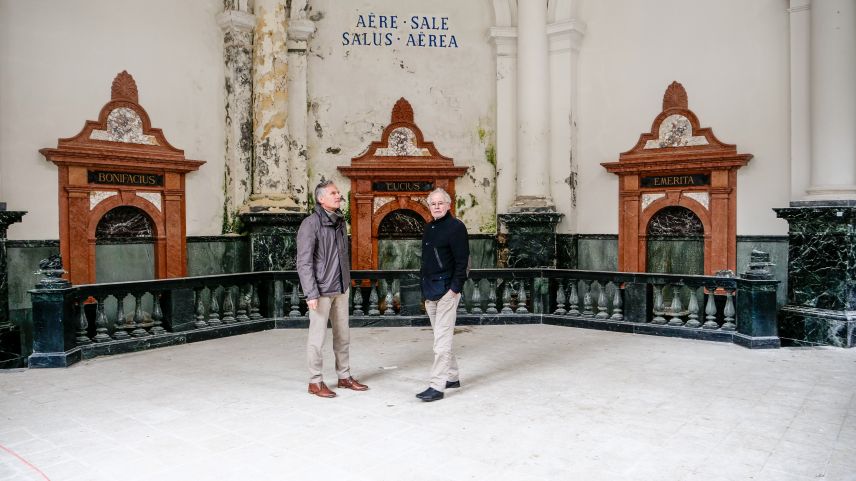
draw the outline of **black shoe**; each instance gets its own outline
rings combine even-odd
[[[428,389],[415,396],[423,401],[428,402],[444,399],[444,393],[429,387]]]
[[[446,389],[455,388],[460,388],[461,386],[460,381],[447,381],[445,387]]]

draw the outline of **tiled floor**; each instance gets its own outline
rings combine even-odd
[[[413,395],[426,387],[431,360],[431,331],[423,328],[352,329],[353,375],[373,388],[365,393],[338,390],[339,398],[327,400],[307,395],[304,362],[305,330],[278,330],[83,362],[68,369],[0,372],[0,480],[184,480],[369,480],[373,481],[464,480],[518,481],[529,480],[697,480],[816,481],[856,480],[856,349],[813,348],[752,351],[733,345],[539,325],[460,327],[455,339],[464,386],[437,403],[421,403]],[[325,365],[328,380],[336,383],[331,353]]]

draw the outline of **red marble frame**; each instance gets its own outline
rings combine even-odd
[[[629,272],[645,272],[647,268],[647,229],[649,220],[664,207],[677,206],[688,208],[701,220],[704,228],[704,275],[711,275],[723,269],[736,270],[736,232],[737,170],[751,160],[753,154],[738,154],[736,146],[718,141],[710,128],[701,128],[697,116],[689,110],[686,92],[681,84],[673,82],[667,89],[663,99],[663,111],[654,119],[650,132],[641,135],[638,142],[632,149],[620,154],[618,162],[601,163],[607,170],[619,176],[619,229],[618,270]],[[708,145],[682,146],[644,149],[646,142],[659,138],[659,127],[666,118],[675,114],[688,118],[692,128],[691,136],[704,136]],[[642,176],[668,176],[706,173],[710,180],[708,186],[665,186],[650,188],[641,187],[640,180]],[[709,208],[684,195],[693,192],[708,193]],[[646,209],[642,210],[642,196],[651,193],[664,193],[665,196],[651,203]]]
[[[95,233],[99,220],[111,209],[121,206],[131,206],[142,210],[153,221],[155,242],[155,274],[156,278],[181,277],[186,275],[186,231],[185,174],[197,169],[206,162],[186,159],[183,151],[170,145],[160,129],[152,128],[148,113],[139,105],[136,84],[129,74],[123,70],[113,81],[110,101],[102,107],[97,121],[87,121],[80,133],[72,137],[59,139],[57,149],[45,148],[38,151],[58,167],[60,252],[67,272],[66,278],[74,284],[94,283],[96,270]],[[157,145],[130,143],[91,139],[92,130],[107,130],[107,117],[115,109],[122,107],[131,109],[141,118],[142,133],[153,137]],[[156,174],[163,177],[163,186],[136,186],[89,183],[88,172],[91,168],[138,174]],[[95,191],[113,191],[117,194],[101,201],[90,210],[90,194]],[[150,202],[136,194],[152,192],[161,194],[161,210]]]
[[[454,199],[455,193],[455,179],[462,176],[469,168],[455,166],[452,158],[441,155],[432,142],[426,142],[420,128],[415,124],[412,107],[406,99],[400,98],[392,109],[391,122],[384,130],[379,141],[372,142],[364,154],[353,158],[350,166],[342,166],[337,169],[351,180],[350,209],[351,215],[352,269],[378,269],[378,229],[384,217],[395,210],[406,209],[415,211],[427,222],[431,220],[430,212],[424,204],[414,201],[410,197],[425,197],[429,192],[407,192],[373,191],[373,181],[431,181],[435,187],[444,188]],[[404,127],[414,132],[416,148],[428,150],[428,155],[418,156],[393,156],[377,155],[378,149],[388,147],[390,134],[399,127]],[[375,197],[394,197],[394,201],[387,203],[375,212],[373,206]],[[451,208],[454,214],[454,203]]]

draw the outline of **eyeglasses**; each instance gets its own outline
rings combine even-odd
[[[431,207],[441,207],[448,204],[447,202],[433,202],[428,205]]]

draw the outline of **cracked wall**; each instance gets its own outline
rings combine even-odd
[[[469,167],[467,173],[456,181],[458,215],[465,223],[470,233],[492,233],[496,231],[495,190],[495,141],[493,133],[495,121],[495,73],[493,48],[484,35],[491,25],[492,12],[488,2],[466,2],[443,0],[428,3],[412,0],[399,2],[353,1],[345,8],[334,0],[311,1],[309,17],[315,19],[317,30],[309,43],[308,149],[310,168],[309,186],[315,185],[322,177],[334,179],[343,192],[351,190],[349,180],[338,173],[337,166],[350,165],[350,159],[361,154],[372,141],[379,140],[383,128],[389,123],[391,109],[398,98],[405,97],[413,106],[416,124],[421,128],[426,140],[434,142],[440,153],[453,158],[456,165]],[[367,38],[371,39],[372,28],[357,28],[360,14],[367,23],[369,15],[398,15],[400,41],[393,41],[393,45],[343,45],[343,32],[369,32]],[[435,34],[455,35],[456,47],[407,46],[411,16],[426,17],[436,17],[434,25],[440,27],[440,18],[447,17],[447,30],[436,29]],[[430,34],[430,28],[416,34],[421,33]]]

